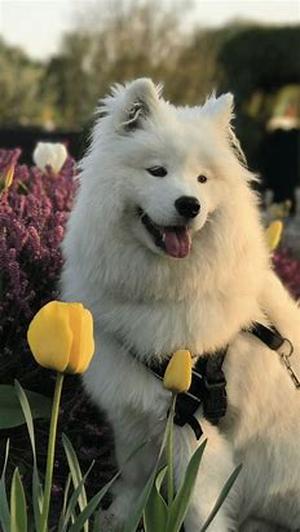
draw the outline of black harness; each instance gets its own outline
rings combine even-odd
[[[195,415],[197,409],[202,405],[204,417],[213,424],[216,425],[225,414],[227,407],[226,380],[223,370],[223,363],[227,352],[228,346],[212,354],[203,355],[199,357],[192,371],[192,382],[188,391],[177,395],[174,423],[180,426],[189,424],[193,430],[197,440],[201,437],[203,431]],[[274,327],[269,328],[259,323],[254,323],[252,328],[244,331],[254,335],[271,349],[277,351],[288,340],[280,335],[280,334]],[[156,377],[162,380],[169,361],[169,359],[159,366],[153,364],[147,366]]]

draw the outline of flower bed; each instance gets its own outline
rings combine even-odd
[[[291,252],[287,249],[282,249],[274,254],[273,260],[274,264],[275,270],[285,285],[289,290],[291,294],[293,294],[296,299],[300,298],[300,261],[292,256]]]
[[[43,304],[58,297],[58,282],[62,264],[60,247],[68,214],[71,208],[76,190],[76,168],[74,160],[68,158],[61,171],[55,175],[50,171],[44,173],[36,167],[29,167],[18,162],[21,155],[20,150],[7,151],[0,149],[0,180],[13,164],[15,168],[13,182],[7,191],[2,192],[0,200],[0,384],[11,384],[16,377],[25,388],[52,396],[54,381],[54,374],[49,379],[49,372],[36,365],[30,353],[26,338],[26,333],[30,320]],[[113,468],[110,433],[107,425],[100,413],[90,404],[83,391],[78,377],[70,376],[66,381],[63,397],[60,419],[60,429],[68,433],[76,449],[84,472],[94,458],[98,462],[89,475],[87,487],[92,493],[108,480]],[[10,431],[0,431],[0,456],[4,456],[4,449],[6,438],[11,437],[10,466],[11,470],[17,463],[28,487],[30,480],[31,451],[25,426]],[[59,444],[55,469],[54,494],[59,505],[68,470],[62,447]],[[44,466],[47,444],[47,424],[39,420],[36,424],[37,428],[38,453],[40,464]]]

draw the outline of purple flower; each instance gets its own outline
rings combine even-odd
[[[15,377],[22,372],[29,362],[26,333],[29,322],[38,309],[48,301],[58,296],[57,282],[61,271],[62,261],[60,247],[68,214],[72,205],[76,187],[76,173],[74,161],[69,157],[59,174],[50,178],[35,167],[17,164],[21,154],[21,150],[0,150],[0,175],[12,164],[16,167],[12,186],[0,197],[0,366],[0,381],[7,381],[7,374],[2,374],[1,368],[5,358],[5,366],[10,365]]]
[[[12,186],[0,196],[0,382],[4,384],[12,383],[16,377],[24,387],[51,396],[53,392],[54,376],[51,372],[38,366],[30,353],[26,338],[27,329],[30,321],[39,308],[52,299],[58,299],[58,281],[62,265],[62,257],[60,247],[64,234],[65,224],[72,205],[77,186],[75,162],[69,157],[58,175],[49,175],[36,168],[18,164],[20,150],[7,151],[0,149],[0,175],[10,164],[15,163],[15,172]],[[111,435],[109,428],[103,418],[86,398],[78,378],[71,376],[65,382],[60,414],[59,434],[56,453],[55,482],[51,520],[53,527],[57,526],[57,516],[61,509],[63,487],[69,472],[61,442],[61,430],[66,431],[77,451],[80,463],[84,471],[89,467],[92,459],[96,459],[97,465],[88,477],[87,488],[93,495],[110,478],[113,468]],[[25,426],[6,433],[2,431],[0,439],[0,456],[4,455],[6,437],[11,437],[9,471],[10,475],[16,463],[21,469],[26,490],[30,493],[31,469],[22,467],[23,463],[31,463],[32,456]],[[48,423],[39,420],[35,425],[39,466],[44,471],[46,456]]]
[[[273,259],[275,270],[278,274],[287,288],[289,289],[290,293],[294,295],[295,298],[300,298],[300,261],[294,258],[291,253],[287,249],[283,249],[274,254]]]

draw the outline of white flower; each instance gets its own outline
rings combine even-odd
[[[38,142],[33,154],[33,159],[37,167],[45,172],[46,167],[50,166],[54,172],[54,173],[58,173],[62,167],[66,159],[68,154],[66,148],[63,144],[59,143],[50,143]]]

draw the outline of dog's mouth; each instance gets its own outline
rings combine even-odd
[[[156,246],[164,251],[168,255],[175,258],[185,258],[190,253],[192,242],[190,231],[188,227],[184,225],[172,226],[161,226],[155,223],[145,211],[139,207],[137,210],[138,215],[142,223],[152,238]]]

